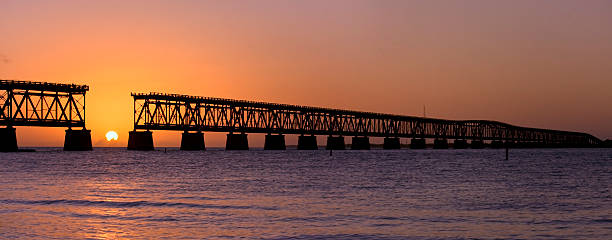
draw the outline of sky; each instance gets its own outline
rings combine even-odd
[[[612,138],[612,7],[612,1],[341,1],[115,1],[55,1],[0,0],[0,79],[86,84],[91,87],[87,95],[87,128],[91,129],[94,146],[126,146],[128,133],[133,127],[133,104],[130,92],[160,92],[272,102],[420,116],[425,106],[427,116],[448,119],[488,119],[523,126],[586,132],[602,139]],[[19,146],[63,146],[64,128],[17,127]],[[180,145],[180,132],[154,131],[155,147]],[[205,133],[207,147],[224,146],[225,133]],[[118,131],[119,141],[108,143],[104,137],[108,130]],[[251,135],[249,140],[254,147],[263,146],[263,136]],[[296,137],[287,137],[288,144],[294,143]]]

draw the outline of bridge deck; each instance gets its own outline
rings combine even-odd
[[[75,93],[83,93],[89,90],[89,87],[86,85],[64,84],[43,82],[21,81],[13,80],[0,80],[0,90],[8,90],[12,89],[27,90],[41,91],[52,92]]]

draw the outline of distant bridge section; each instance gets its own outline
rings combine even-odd
[[[64,84],[41,82],[6,80],[0,80],[0,124],[7,127],[0,129],[0,142],[4,143],[0,150],[3,151],[17,151],[17,145],[14,126],[68,127],[70,129],[66,133],[65,146],[65,150],[91,150],[91,141],[89,130],[85,130],[85,94],[90,88],[86,85]],[[72,131],[72,127],[80,127],[84,130]],[[89,143],[80,144],[88,139]]]
[[[585,133],[521,127],[495,121],[477,120],[460,121],[334,109],[238,100],[159,93],[133,93],[134,105],[134,129],[151,130],[173,130],[184,131],[183,140],[190,130],[199,133],[203,131],[228,132],[228,141],[225,148],[248,149],[246,133],[267,133],[266,145],[271,145],[269,149],[284,148],[284,134],[299,134],[298,149],[301,142],[311,142],[304,145],[302,149],[312,149],[312,135],[329,135],[327,147],[331,149],[344,149],[344,136],[353,136],[352,149],[369,149],[369,137],[385,137],[385,148],[400,148],[399,138],[411,138],[413,148],[425,148],[425,137],[434,139],[434,148],[448,148],[447,139],[455,139],[454,148],[468,148],[467,140],[471,140],[474,148],[484,147],[484,141],[491,141],[492,146],[509,143],[526,146],[585,147],[600,144],[602,140]],[[231,142],[240,142],[233,147]]]

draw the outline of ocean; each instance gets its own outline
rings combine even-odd
[[[504,149],[462,150],[403,150],[336,151],[330,156],[329,151],[266,151],[258,149],[247,151],[225,151],[221,149],[193,152],[170,149],[147,152],[129,151],[122,148],[98,148],[90,152],[65,152],[55,148],[38,148],[36,152],[0,153],[0,239],[329,239],[612,239],[612,149],[511,149],[506,161]]]

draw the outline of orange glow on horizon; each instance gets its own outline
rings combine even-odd
[[[609,2],[564,2],[553,5],[535,2],[507,3],[474,2],[464,3],[350,1],[318,2],[226,2],[213,4],[202,2],[113,1],[93,2],[67,1],[41,2],[3,1],[0,6],[4,13],[0,17],[0,79],[28,80],[90,85],[87,95],[87,128],[91,129],[93,146],[109,146],[104,129],[112,129],[122,136],[126,136],[133,126],[132,92],[162,92],[359,110],[421,116],[423,104],[427,106],[428,116],[452,119],[489,119],[527,126],[587,132],[601,138],[612,138],[612,108],[608,105],[612,95],[612,29],[608,26],[612,19],[606,10],[612,7]],[[20,127],[17,134],[20,146],[62,146],[64,130]],[[155,146],[179,146],[180,132],[155,131]],[[206,133],[206,146],[223,146],[223,133]],[[112,146],[127,146],[127,137],[113,141]],[[263,138],[252,137],[253,145],[263,145]]]

